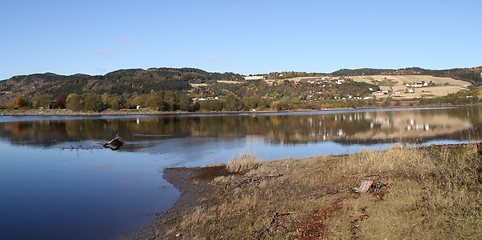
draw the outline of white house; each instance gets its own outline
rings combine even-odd
[[[265,79],[264,78],[263,76],[245,76],[244,79],[248,81],[261,80]]]

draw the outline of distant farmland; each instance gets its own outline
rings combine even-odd
[[[394,95],[394,97],[401,98],[419,98],[423,96],[426,97],[445,96],[451,93],[455,93],[461,90],[467,89],[471,84],[468,82],[446,77],[437,77],[425,75],[374,75],[372,76],[355,76],[349,77],[358,82],[375,83],[380,86],[381,90],[390,90],[391,87],[394,90],[408,88],[402,83],[421,82],[432,83],[431,86],[416,88],[414,93],[406,93],[398,95]]]

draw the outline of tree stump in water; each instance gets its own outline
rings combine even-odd
[[[124,144],[123,140],[118,136],[120,135],[116,135],[116,137],[111,140],[103,145],[103,147],[108,148],[110,148],[112,150],[118,150],[121,146],[125,145]]]

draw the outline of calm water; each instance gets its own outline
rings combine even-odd
[[[165,167],[196,166],[225,162],[241,153],[252,153],[263,160],[331,154],[340,154],[356,152],[362,149],[384,149],[397,142],[414,144],[455,143],[481,140],[482,107],[463,107],[446,109],[427,109],[331,111],[277,114],[200,115],[163,117],[155,116],[99,117],[0,117],[0,236],[4,239],[114,239],[125,233],[135,230],[153,220],[156,212],[167,210],[178,198],[179,192],[161,177]],[[104,150],[100,144],[118,134],[128,143],[119,151]]]

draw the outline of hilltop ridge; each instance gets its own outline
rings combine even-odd
[[[472,84],[472,90],[482,82],[482,67],[464,68],[456,68],[444,70],[433,70],[420,68],[384,69],[363,68],[359,69],[343,69],[330,73],[301,72],[289,71],[250,75],[255,78],[249,79],[240,74],[229,72],[222,73],[206,71],[194,68],[165,68],[133,69],[121,69],[101,75],[91,75],[79,73],[67,76],[48,72],[14,76],[9,79],[0,81],[0,106],[9,107],[17,97],[22,99],[25,106],[49,108],[52,101],[64,100],[70,94],[83,94],[105,95],[103,102],[104,106],[97,107],[95,111],[113,107],[108,105],[109,98],[116,96],[116,108],[131,108],[137,106],[145,106],[160,110],[167,110],[174,111],[183,109],[178,105],[184,105],[185,110],[195,110],[200,108],[193,106],[192,99],[209,100],[216,100],[233,95],[232,103],[227,107],[227,103],[219,104],[210,102],[205,110],[214,111],[224,110],[233,111],[269,108],[279,110],[303,107],[313,108],[323,107],[312,103],[324,101],[356,98],[359,99],[372,97],[371,92],[381,89],[388,92],[392,90],[391,79],[395,82],[399,79],[408,80],[396,82],[399,87],[415,81],[430,82],[435,78],[414,77],[425,76],[444,78],[431,84],[450,85],[451,79],[460,80],[456,85],[466,87]],[[451,90],[433,94],[423,94],[429,97],[443,96],[455,93],[462,88],[452,86]],[[148,102],[147,97],[155,93],[160,93],[158,103]],[[163,103],[166,92],[173,96],[169,107]],[[138,98],[130,104],[119,104],[128,102],[129,98]],[[407,96],[410,98],[420,98],[422,94]],[[89,110],[80,105],[77,110]],[[379,77],[368,78],[364,76],[383,76]],[[301,107],[300,102],[309,104]],[[406,76],[404,77],[391,77],[389,76]],[[325,79],[323,84],[319,79]],[[55,106],[61,107],[62,103]],[[313,84],[315,79],[317,84]]]

